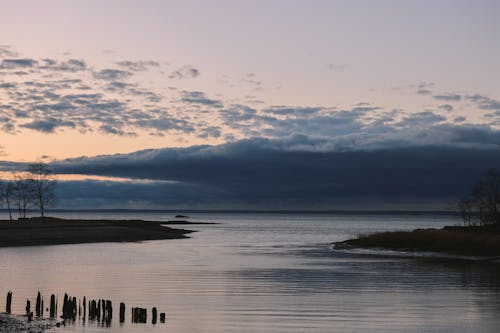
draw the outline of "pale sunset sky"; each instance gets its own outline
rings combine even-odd
[[[457,158],[470,159],[470,153],[492,157],[483,167],[463,170],[477,176],[483,169],[495,166],[499,159],[490,153],[500,146],[500,1],[494,1],[186,1],[6,1],[1,1],[0,40],[0,143],[4,170],[13,170],[17,164],[49,155],[58,172],[143,179],[195,186],[197,190],[186,189],[186,197],[202,188],[210,194],[203,203],[181,204],[187,207],[218,207],[223,204],[213,198],[235,197],[234,188],[254,184],[260,179],[285,165],[295,170],[283,183],[300,178],[304,174],[319,174],[317,181],[347,189],[346,195],[327,193],[312,204],[290,193],[305,191],[305,187],[277,190],[281,185],[248,190],[252,198],[241,197],[234,207],[246,207],[252,200],[282,193],[278,204],[286,207],[297,202],[308,209],[321,201],[321,208],[344,207],[348,196],[363,197],[362,205],[374,197],[374,193],[357,192],[355,183],[339,184],[339,179],[319,173],[316,157],[332,156],[329,164],[339,160],[338,154],[350,161],[336,172],[341,175],[351,164],[373,166],[371,156],[382,152],[392,154],[385,169],[397,165],[402,150],[421,149],[420,161],[435,161],[434,155],[444,159],[438,165],[457,163]],[[219,174],[203,174],[214,179],[213,183],[174,171],[155,175],[151,170],[168,168],[172,161],[191,161],[204,170],[217,167],[203,164],[207,155],[213,157],[220,171],[229,166],[222,161],[235,162],[243,154],[256,157],[269,150],[287,155],[275,161],[262,157],[264,171],[247,170],[246,177],[234,176],[227,187]],[[173,202],[151,202],[143,198],[130,198],[130,207],[165,207]],[[408,195],[408,201],[416,202],[430,196],[416,191]],[[441,152],[430,153],[425,149],[461,149],[451,157]],[[307,154],[292,160],[311,162],[306,166],[287,160],[289,154]],[[436,196],[447,199],[459,190],[450,188]],[[133,159],[139,167],[119,169]],[[395,172],[408,175],[407,166],[399,166]],[[358,159],[345,154],[369,154]],[[187,162],[178,168],[185,170],[193,166]],[[102,186],[102,180],[95,178],[93,185]],[[382,191],[397,192],[392,186]],[[429,179],[431,171],[421,171]],[[397,194],[397,205],[403,194]],[[105,170],[102,165],[114,166]]]

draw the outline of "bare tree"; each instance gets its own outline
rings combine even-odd
[[[51,206],[55,205],[55,199],[54,186],[56,185],[56,181],[48,165],[49,164],[40,161],[30,164],[28,170],[29,176],[32,182],[34,194],[34,200],[37,206],[39,207],[42,218],[45,216],[45,208]]]
[[[11,204],[13,193],[14,184],[10,181],[0,181],[0,201],[4,202],[6,204],[9,214],[10,221],[14,219],[12,217]]]
[[[462,216],[465,225],[467,225],[500,223],[500,173],[495,169],[490,169],[486,175],[479,181],[475,185],[471,194],[467,197],[458,200],[457,207]]]
[[[32,179],[29,178],[27,174],[19,174],[15,176],[13,192],[15,201],[18,209],[20,218],[27,218],[27,213],[30,208],[34,198],[33,183]]]
[[[9,215],[9,219],[12,220],[13,220],[12,215],[12,202],[13,198],[14,190],[15,187],[13,182],[11,181],[7,181],[4,188],[4,199],[8,209]]]

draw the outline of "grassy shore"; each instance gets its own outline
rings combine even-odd
[[[194,231],[167,227],[163,225],[186,224],[198,224],[193,222],[177,221],[164,222],[158,221],[128,220],[85,220],[50,218],[34,218],[10,221],[8,220],[0,220],[0,247],[66,244],[110,242],[133,242],[149,240],[174,239],[188,238],[187,234]]]
[[[379,248],[406,251],[426,251],[469,256],[482,256],[493,257],[500,256],[500,226],[496,225],[490,225],[488,226],[470,227],[450,226],[439,229],[419,229],[411,231],[402,231],[384,232],[367,235],[362,235],[357,238],[333,244],[336,249],[361,248]]]

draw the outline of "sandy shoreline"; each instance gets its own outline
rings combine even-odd
[[[167,222],[157,221],[127,220],[80,220],[49,218],[31,218],[31,219],[8,221],[10,220],[0,220],[0,247],[46,245],[90,243],[109,242],[134,242],[150,240],[173,239],[177,239],[188,238],[187,234],[195,231],[168,227],[164,225],[173,225],[178,224],[191,225],[196,223],[181,221],[171,221]]]

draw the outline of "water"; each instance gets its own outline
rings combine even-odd
[[[439,227],[460,222],[455,217],[442,215],[263,214],[235,213],[189,213],[192,221],[221,222],[216,225],[201,225],[187,227],[198,231],[190,239],[131,243],[111,243],[12,248],[0,248],[0,295],[5,295],[9,289],[14,291],[13,312],[23,313],[26,298],[34,299],[37,289],[47,298],[53,292],[62,295],[66,290],[77,296],[112,299],[117,312],[118,302],[150,308],[154,306],[167,313],[167,324],[130,324],[128,307],[126,323],[119,325],[116,311],[111,328],[103,328],[97,323],[78,323],[57,330],[63,332],[214,332],[458,332],[496,332],[500,322],[500,265],[466,261],[340,253],[332,250],[331,242],[344,240],[363,233],[386,230],[405,230],[420,227]],[[172,219],[172,213],[86,213],[59,213],[55,215],[73,218],[115,218],[165,220]]]

